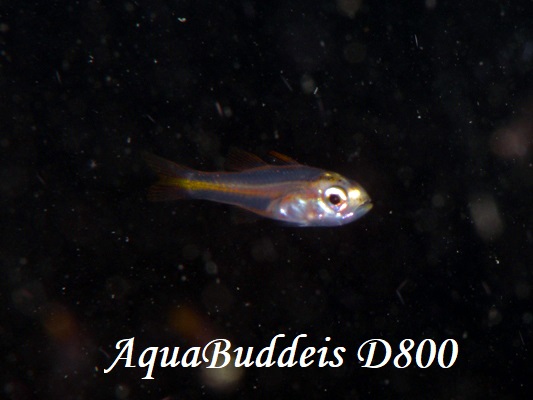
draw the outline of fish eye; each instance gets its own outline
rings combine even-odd
[[[345,191],[341,188],[339,187],[329,187],[325,192],[325,198],[333,208],[338,208],[342,206],[346,201],[347,199],[347,195]]]
[[[331,194],[328,199],[329,200],[331,204],[336,205],[340,203],[341,201],[341,199],[339,195],[337,194]]]

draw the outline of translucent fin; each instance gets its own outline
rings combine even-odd
[[[226,161],[225,165],[226,169],[236,171],[241,171],[249,169],[267,166],[268,164],[256,155],[247,152],[236,148],[230,148]]]
[[[274,158],[277,163],[277,164],[292,165],[300,165],[297,161],[290,157],[275,151],[271,151],[270,150],[269,155]]]
[[[151,153],[143,152],[142,154],[143,158],[151,169],[155,172],[160,176],[177,177],[182,176],[184,172],[192,172],[196,170],[177,164],[173,162],[157,156]]]
[[[186,185],[189,176],[194,170],[180,165],[160,157],[154,155],[150,153],[143,152],[142,156],[152,170],[158,174],[159,181],[148,189],[148,199],[151,201],[165,201],[181,199],[189,197]]]
[[[186,191],[178,187],[174,187],[156,184],[149,188],[147,197],[149,201],[157,202],[162,201],[169,201],[182,199],[187,198]]]

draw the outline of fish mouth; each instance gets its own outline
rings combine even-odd
[[[373,202],[372,204],[371,200],[368,200],[363,203],[357,208],[357,213],[361,216],[365,214],[373,208]]]
[[[373,206],[373,205],[369,199],[368,201],[366,201],[360,205],[353,209],[353,211],[346,215],[344,215],[340,221],[337,221],[341,224],[356,220],[360,218],[366,214]]]

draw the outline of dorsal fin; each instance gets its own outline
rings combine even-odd
[[[230,148],[225,164],[226,169],[236,171],[241,171],[249,169],[267,166],[268,164],[256,155],[252,154],[240,149],[236,148]]]
[[[297,161],[290,157],[275,151],[271,151],[270,150],[269,155],[274,158],[277,164],[294,165],[299,164]]]

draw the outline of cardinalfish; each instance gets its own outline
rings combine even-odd
[[[198,171],[172,162],[151,154],[145,154],[145,158],[150,167],[159,175],[159,181],[150,188],[148,198],[154,201],[161,201],[181,199],[200,199],[233,205],[264,217],[301,226],[336,226],[346,224],[359,218],[369,211],[372,206],[370,197],[361,185],[344,177],[337,173],[303,165],[289,157],[274,151],[269,153],[276,163],[270,165],[257,156],[237,149],[231,149],[225,165],[230,172],[208,172]]]

